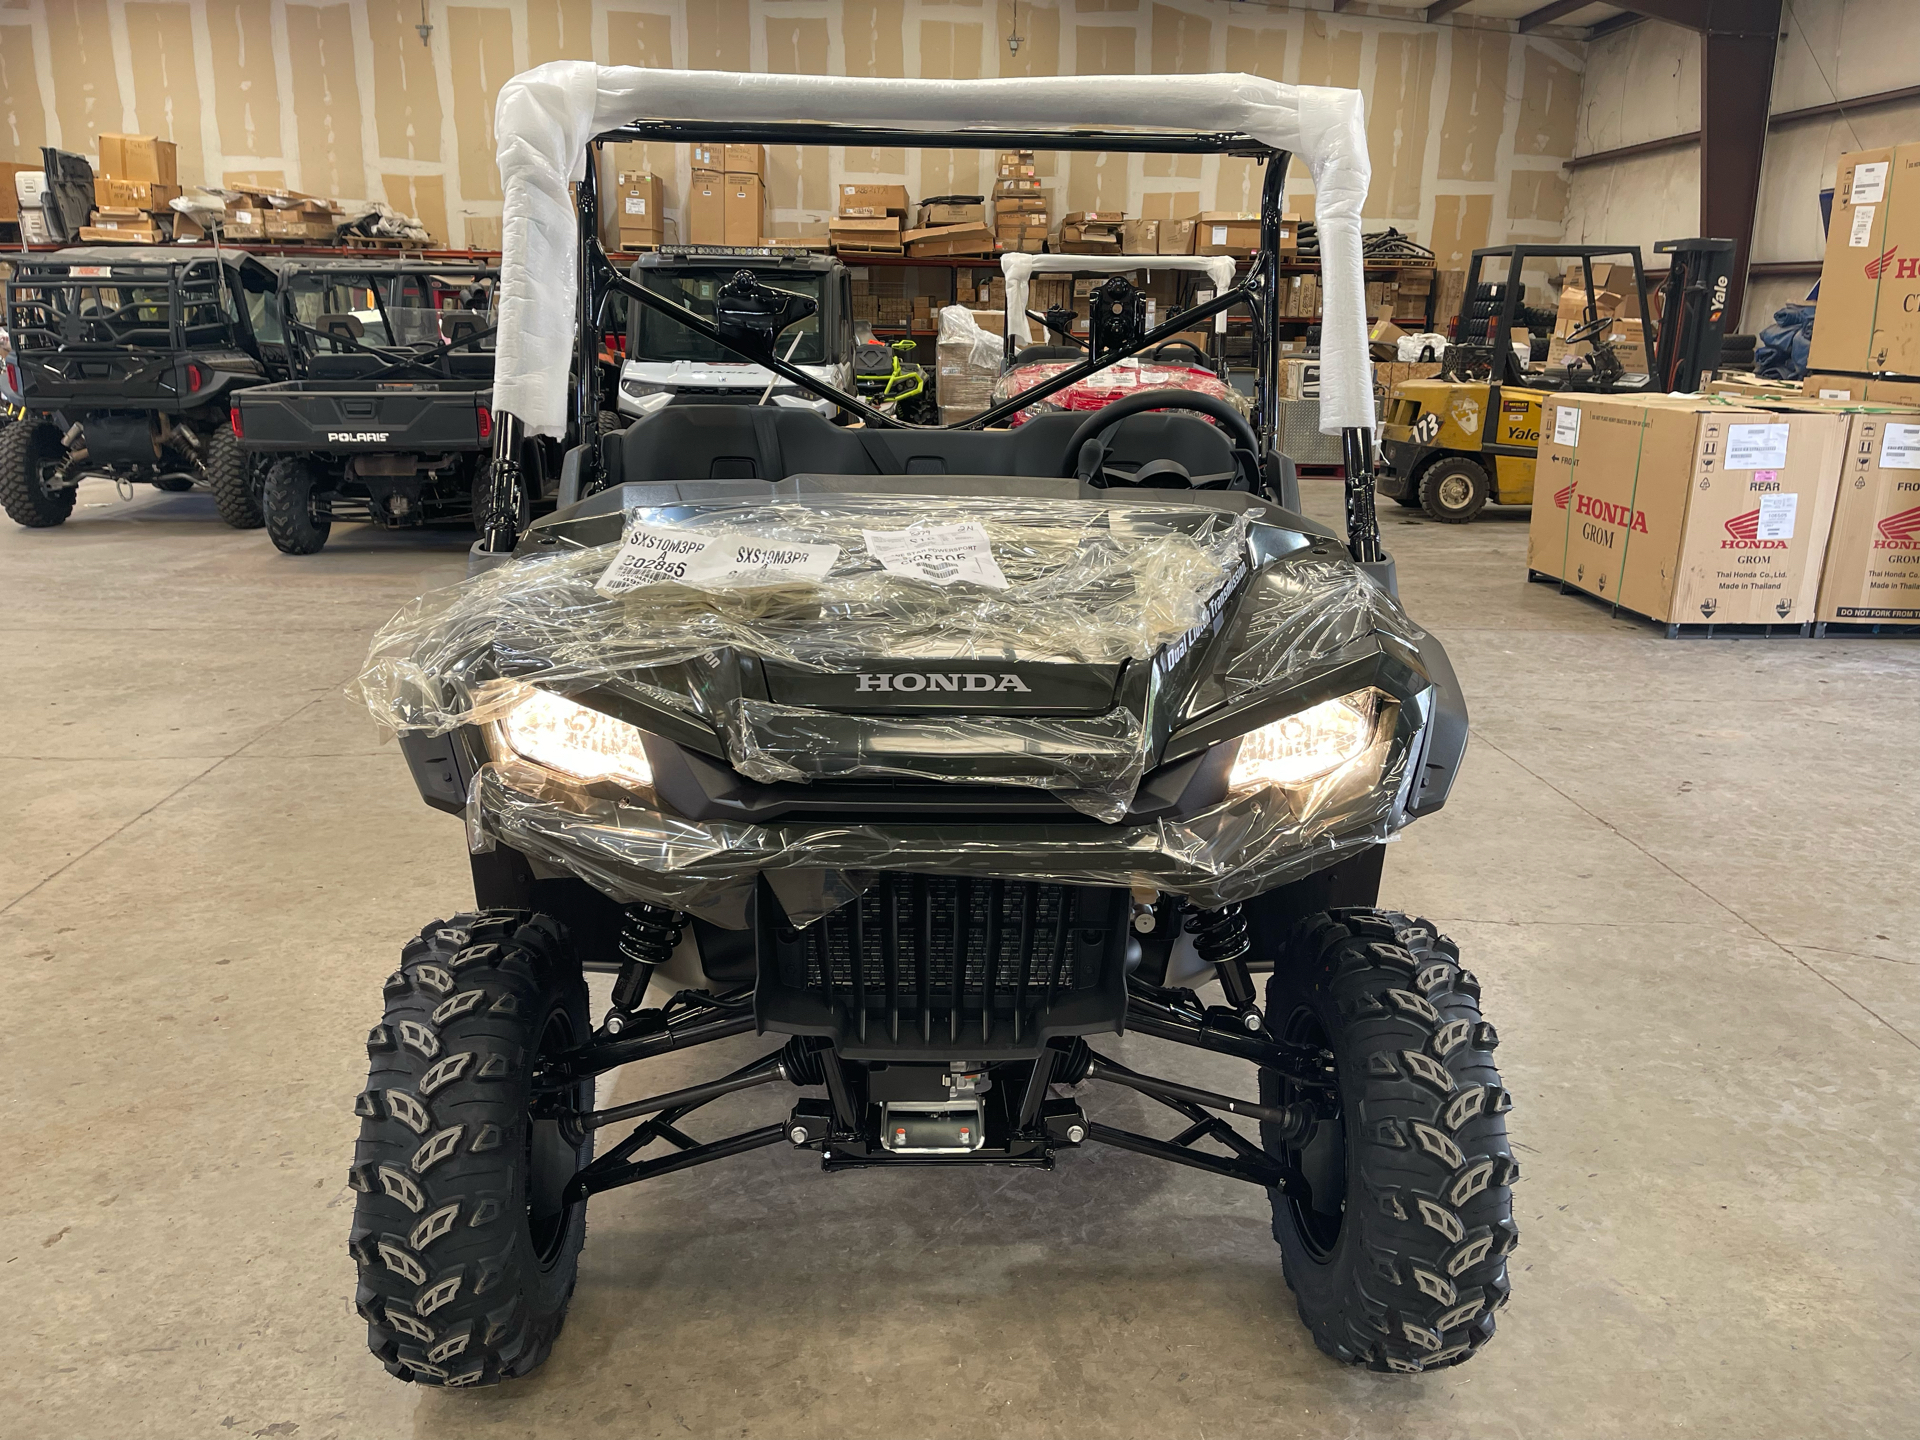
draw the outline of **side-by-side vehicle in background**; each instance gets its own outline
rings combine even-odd
[[[285,376],[285,358],[276,296],[280,262],[233,251],[214,253],[109,245],[23,256],[15,261],[0,322],[11,343],[8,372],[23,414],[20,422],[0,429],[0,505],[15,523],[32,528],[58,526],[72,514],[80,481],[89,475],[111,478],[126,492],[136,483],[179,492],[204,483],[212,492],[220,517],[236,529],[260,526],[263,467],[248,459],[229,426],[229,408],[238,392]]]
[[[1515,1165],[1479,982],[1438,928],[1380,902],[1385,841],[1446,802],[1466,744],[1466,705],[1441,644],[1401,609],[1372,509],[1371,408],[1358,228],[1366,165],[1361,96],[1235,75],[959,81],[724,75],[552,63],[509,81],[498,103],[506,224],[492,495],[469,581],[409,605],[377,638],[360,684],[371,711],[396,730],[423,801],[464,820],[477,902],[405,940],[370,1032],[350,1242],[371,1349],[396,1377],[439,1386],[485,1385],[530,1372],[553,1350],[575,1287],[591,1195],[771,1146],[831,1177],[847,1169],[1061,1167],[1098,1144],[1264,1190],[1279,1263],[1314,1342],[1339,1362],[1408,1373],[1459,1363],[1488,1341],[1507,1293]],[[910,426],[783,357],[821,297],[752,272],[727,276],[700,310],[614,270],[599,247],[591,146],[622,141],[1228,154],[1263,166],[1262,248],[1233,286],[949,429]],[[598,316],[611,293],[865,422],[853,429],[801,407],[671,404],[565,456],[559,509],[526,527],[509,501],[523,437],[587,433],[595,384],[558,385],[569,364],[591,378]],[[1276,451],[1279,242],[1290,151],[1314,169],[1325,280],[1322,423],[1340,430],[1348,459],[1346,536],[1300,514],[1292,469]],[[1214,397],[1168,388],[995,430],[1018,410],[1244,304],[1259,355],[1252,417]],[[615,1068],[748,1035],[764,1045],[696,1084],[601,1105],[595,1081]],[[1247,1064],[1239,1085],[1200,1085],[1120,1062],[1110,1042],[1121,1034]],[[759,1125],[718,1137],[687,1127],[716,1097],[760,1087],[783,1094]],[[1220,1244],[1169,1211],[1165,1248],[1199,1258]],[[610,1008],[590,1015],[585,972],[612,974]]]

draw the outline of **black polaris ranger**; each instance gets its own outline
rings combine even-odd
[[[240,252],[174,252],[153,247],[99,246],[21,257],[5,287],[5,323],[25,421],[0,429],[0,504],[15,523],[30,527],[57,526],[70,516],[81,479],[90,474],[176,492],[207,484],[222,519],[235,528],[259,527],[262,467],[251,463],[229,428],[229,408],[236,393],[285,375],[284,353],[276,297],[279,263]]]
[[[798,408],[671,405],[567,459],[581,495],[522,534],[497,496],[473,580],[409,606],[378,636],[360,687],[374,713],[396,729],[425,803],[464,818],[478,906],[407,938],[370,1033],[350,1239],[372,1351],[400,1379],[453,1387],[526,1375],[554,1348],[576,1282],[589,1196],[772,1145],[825,1174],[862,1168],[1070,1165],[1086,1145],[1116,1147],[1265,1191],[1282,1272],[1314,1341],[1337,1361],[1404,1373],[1458,1364],[1488,1340],[1507,1293],[1515,1166],[1479,983],[1433,924],[1379,905],[1385,840],[1445,802],[1466,745],[1466,708],[1443,647],[1397,603],[1374,515],[1357,230],[1323,262],[1355,301],[1325,363],[1358,383],[1324,401],[1347,428],[1346,537],[1300,515],[1292,466],[1274,450],[1286,141],[1313,145],[1324,196],[1365,193],[1339,166],[1365,144],[1357,93],[1315,91],[1319,130],[1301,135],[1292,88],[1246,76],[1136,78],[1125,101],[1067,79],[1022,105],[1022,83],[818,79],[788,97],[783,76],[754,76],[759,113],[912,114],[923,128],[780,121],[638,119],[593,140],[1233,153],[1265,165],[1260,251],[1239,285],[1148,329],[1144,317],[1113,346],[953,429],[910,427],[783,359],[783,335],[815,302],[742,273],[719,287],[704,316],[614,271],[597,244],[592,157],[540,155],[540,177],[580,173],[577,317],[619,294],[866,421],[854,430]],[[1167,389],[996,430],[1014,411],[1241,304],[1253,313],[1259,363],[1254,423],[1212,396]],[[595,1080],[619,1066],[749,1034],[768,1037],[764,1054],[699,1084],[598,1107]],[[1129,1068],[1103,1042],[1123,1032],[1247,1063],[1244,1082],[1223,1091]],[[496,484],[504,493],[521,426],[559,429],[553,392],[502,371],[495,425]],[[630,72],[553,64],[527,78],[542,100],[646,103]],[[681,1128],[708,1101],[754,1087],[798,1087],[751,1129],[715,1138]],[[502,313],[550,317],[575,272],[518,268],[510,250]],[[1067,127],[1059,87],[1079,114],[1190,118],[1197,133]],[[1172,1111],[1166,1134],[1121,1124],[1120,1089]],[[551,330],[526,336],[525,376],[565,363]],[[587,970],[615,974],[607,1012],[589,1015]],[[593,133],[590,115],[540,133]],[[1218,129],[1225,115],[1274,138]],[[503,117],[534,103],[502,92]]]
[[[285,262],[280,300],[292,379],[236,396],[232,424],[243,448],[268,462],[263,503],[269,536],[281,552],[305,556],[323,548],[335,520],[355,520],[395,529],[470,518],[489,474],[496,268],[375,259]],[[524,525],[536,500],[551,495],[550,445],[530,446],[515,509]]]

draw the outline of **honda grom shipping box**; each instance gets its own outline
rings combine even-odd
[[[1810,372],[1920,374],[1920,144],[1911,144],[1855,153],[1840,157],[1808,364]]]
[[[1920,621],[1920,411],[1897,413],[1859,413],[1852,415],[1847,452],[1820,589],[1817,618],[1822,621],[1910,623]]]
[[[1681,624],[1780,624],[1812,619],[1851,417],[1730,403],[1719,397],[1564,395],[1546,399],[1529,538],[1529,568],[1654,619]]]

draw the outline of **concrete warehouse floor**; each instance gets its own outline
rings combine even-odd
[[[596,1198],[571,1323],[537,1377],[489,1392],[435,1392],[393,1383],[365,1351],[345,1246],[363,1038],[404,935],[471,900],[459,823],[420,804],[397,753],[341,695],[374,627],[417,590],[459,578],[467,536],[395,537],[343,526],[323,555],[297,561],[219,524],[205,495],[117,497],[92,481],[63,530],[0,529],[0,945],[5,1059],[0,1430],[8,1436],[995,1436],[1881,1436],[1913,1433],[1920,1320],[1915,1128],[1920,1079],[1919,821],[1920,645],[1896,640],[1675,641],[1523,580],[1525,513],[1495,512],[1466,529],[1386,514],[1410,610],[1445,637],[1469,692],[1475,739],[1449,809],[1409,831],[1387,863],[1389,899],[1443,923],[1484,981],[1523,1161],[1513,1302],[1489,1351],[1466,1367],[1412,1380],[1349,1372],[1322,1359],[1295,1318],[1259,1192],[1112,1150],[1070,1155],[1057,1171],[824,1175],[776,1148]],[[614,1077],[601,1103],[688,1082],[758,1052],[750,1039]],[[1129,1038],[1115,1052],[1214,1087],[1252,1094],[1245,1069]],[[695,1117],[696,1134],[783,1114],[791,1093],[749,1092]],[[1158,1127],[1157,1107],[1100,1086],[1095,1112]],[[1336,515],[1336,487],[1315,482],[1312,508]]]

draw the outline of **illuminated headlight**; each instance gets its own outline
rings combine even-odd
[[[639,728],[549,692],[533,690],[499,720],[500,739],[514,755],[584,782],[612,781],[635,787],[651,786],[653,778]]]
[[[1359,760],[1372,746],[1376,730],[1377,694],[1371,688],[1332,699],[1271,723],[1242,737],[1230,775],[1229,790],[1239,794],[1251,793],[1270,786],[1291,787],[1328,777]]]

